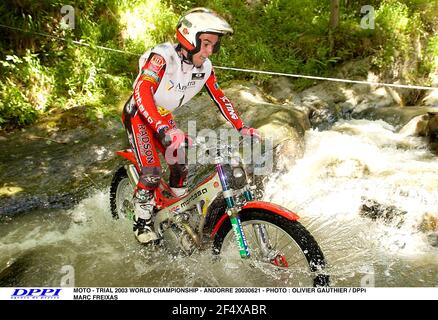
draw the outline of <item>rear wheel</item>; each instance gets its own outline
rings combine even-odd
[[[110,201],[111,213],[114,219],[128,219],[133,220],[134,211],[133,202],[132,203],[133,198],[134,188],[131,183],[127,175],[126,169],[124,167],[120,167],[115,174],[112,180],[110,190]]]
[[[254,277],[263,277],[267,275],[278,278],[280,275],[281,283],[285,286],[326,286],[329,282],[329,277],[323,273],[326,264],[324,256],[315,239],[298,221],[292,221],[268,211],[259,210],[243,211],[240,217],[250,252],[250,259],[241,259],[230,221],[226,220],[216,235],[213,245],[215,254],[221,254],[222,258],[229,262],[244,268],[259,269],[263,273],[248,272]]]

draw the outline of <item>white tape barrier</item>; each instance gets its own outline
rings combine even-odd
[[[437,90],[438,88],[423,86],[412,85],[394,84],[375,82],[355,80],[337,78],[325,77],[311,76],[295,74],[283,73],[268,71],[248,69],[229,67],[220,66],[216,66],[213,68],[218,69],[242,72],[281,76],[300,78],[329,81],[349,83],[364,84],[370,85],[391,87],[400,88],[410,89],[425,90]],[[78,45],[90,47],[94,47],[100,49],[124,54],[135,55],[139,57],[141,56],[135,53],[101,46],[92,46],[88,44],[81,41],[69,40],[73,43]],[[35,32],[28,31],[23,29],[0,24],[0,28],[1,27],[9,29],[51,38],[61,41],[70,41],[64,38],[58,37],[43,33]]]

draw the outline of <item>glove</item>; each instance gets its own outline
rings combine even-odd
[[[161,140],[162,145],[167,148],[169,145],[172,149],[176,149],[180,148],[183,143],[185,142],[186,138],[185,133],[181,130],[176,128],[172,128],[174,129],[160,131],[159,135]]]
[[[259,140],[261,139],[261,135],[257,129],[244,126],[239,130],[239,131],[242,136],[245,137],[247,136],[258,139]]]

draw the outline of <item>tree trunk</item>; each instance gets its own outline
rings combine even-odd
[[[330,19],[329,26],[330,30],[334,30],[338,27],[339,23],[339,8],[340,0],[331,0],[330,9],[331,13],[330,14]]]
[[[334,52],[334,37],[333,35],[339,24],[339,20],[340,12],[339,8],[340,6],[340,0],[331,0],[330,5],[330,11],[329,32],[329,40],[330,52],[333,56]]]

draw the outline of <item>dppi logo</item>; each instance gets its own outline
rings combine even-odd
[[[59,299],[59,294],[62,289],[25,289],[21,288],[19,289],[15,289],[14,293],[11,296],[12,299]]]

